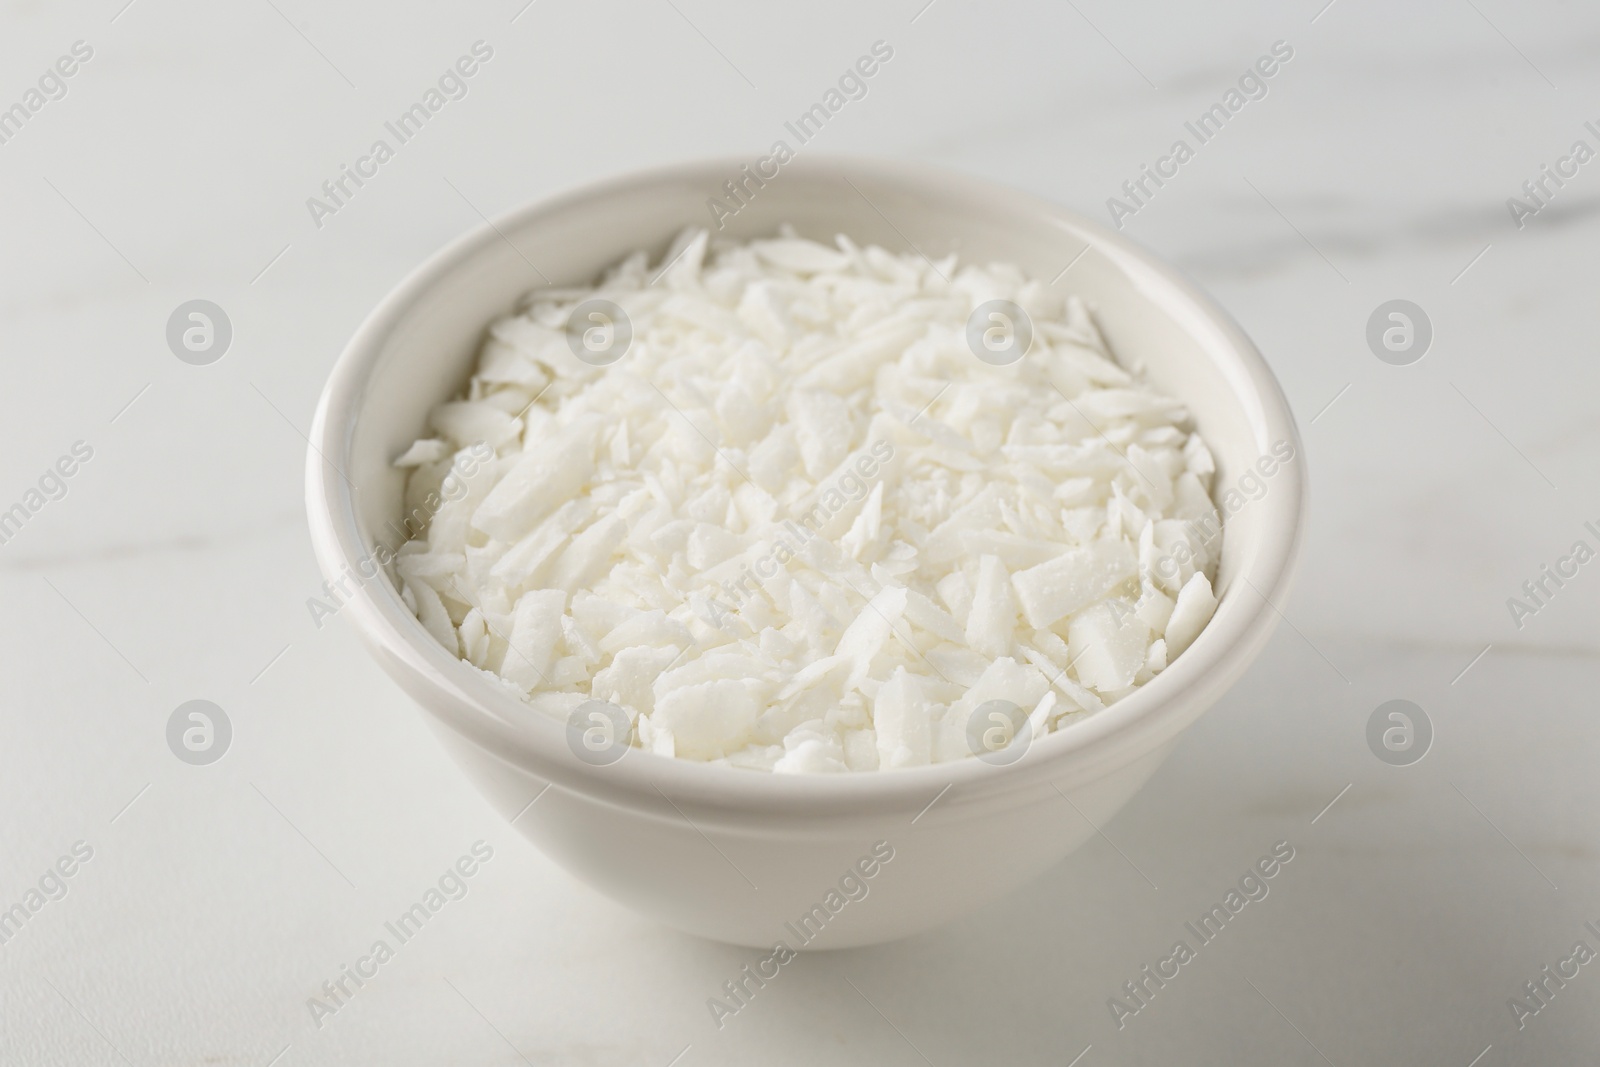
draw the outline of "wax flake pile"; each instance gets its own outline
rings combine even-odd
[[[980,267],[857,245],[841,235],[833,249],[784,231],[776,239],[724,244],[687,230],[652,269],[643,251],[628,257],[592,288],[537,290],[488,330],[467,392],[430,413],[428,436],[395,460],[408,471],[405,508],[427,524],[395,560],[405,602],[437,641],[542,712],[564,721],[584,701],[607,700],[627,714],[630,744],[667,756],[782,772],[869,772],[969,757],[968,722],[979,707],[1001,699],[1022,708],[1033,738],[1093,714],[1136,690],[1179,656],[1211,618],[1221,522],[1210,496],[1215,465],[1182,404],[1153,392],[1113,359],[1083,303],[1002,263]],[[967,330],[975,309],[999,299],[1024,309],[1033,333],[1025,358],[1004,366],[977,358]],[[607,300],[625,314],[594,317],[578,349],[568,342],[574,309]]]

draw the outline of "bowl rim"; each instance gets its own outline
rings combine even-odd
[[[1230,315],[1184,275],[1123,236],[1050,201],[994,182],[917,163],[817,153],[787,163],[784,171],[837,182],[863,176],[929,195],[936,202],[982,198],[1080,236],[1102,255],[1157,279],[1166,291],[1156,294],[1141,286],[1141,297],[1166,308],[1187,304],[1184,330],[1201,324],[1215,336],[1203,347],[1220,368],[1245,409],[1259,411],[1260,424],[1250,428],[1257,441],[1291,441],[1297,462],[1282,465],[1269,492],[1249,506],[1263,510],[1260,540],[1223,593],[1216,616],[1171,667],[1121,701],[1063,730],[1033,739],[1023,758],[1002,767],[974,758],[916,767],[855,773],[788,775],[718,766],[631,749],[615,763],[597,768],[569,752],[564,722],[528,723],[527,705],[435,642],[384,581],[361,581],[340,609],[387,672],[435,719],[502,762],[599,803],[672,818],[693,810],[728,825],[780,817],[797,822],[925,811],[948,792],[946,812],[1048,786],[1059,780],[1093,781],[1170,742],[1238,679],[1275,630],[1303,546],[1307,498],[1304,451],[1287,398],[1260,352]],[[706,189],[747,160],[716,156],[633,171],[522,204],[452,240],[409,273],[362,322],[334,363],[317,408],[307,451],[307,514],[313,546],[324,576],[344,575],[365,554],[352,486],[344,476],[367,382],[379,365],[389,337],[420,297],[485,251],[543,217],[582,204],[689,178],[706,179]],[[1227,605],[1247,592],[1253,591],[1255,604]]]

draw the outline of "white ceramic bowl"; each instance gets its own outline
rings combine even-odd
[[[436,643],[403,605],[388,574],[361,583],[343,612],[387,672],[421,705],[445,747],[498,809],[510,816],[552,786],[514,825],[547,855],[618,902],[686,931],[747,946],[802,948],[839,948],[900,938],[987,905],[1065,857],[1117,811],[1156,770],[1180,734],[1242,674],[1273,631],[1298,553],[1306,499],[1299,441],[1285,397],[1256,349],[1230,317],[1181,277],[1130,242],[1061,208],[1015,191],[918,165],[804,157],[787,165],[722,231],[731,238],[767,236],[783,221],[824,242],[838,232],[894,250],[1014,262],[1048,280],[1076,261],[1058,284],[1085,297],[1114,351],[1164,391],[1186,401],[1217,460],[1219,494],[1282,441],[1297,457],[1263,481],[1268,491],[1226,520],[1215,617],[1187,651],[1139,692],[1069,729],[1036,739],[1022,760],[1001,768],[973,759],[907,770],[831,776],[787,776],[709,766],[632,750],[612,766],[590,766],[569,750],[564,722],[542,720]],[[637,247],[659,256],[681,226],[710,222],[707,203],[742,166],[732,159],[673,166],[594,185],[514,211],[449,246],[410,275],[363,323],[333,369],[316,416],[308,459],[308,513],[316,554],[330,579],[356,569],[401,510],[402,477],[389,462],[422,432],[427,411],[465,385],[483,328],[539,282],[530,261],[555,284],[582,284]],[[841,878],[881,840],[894,854],[851,900],[837,890]]]

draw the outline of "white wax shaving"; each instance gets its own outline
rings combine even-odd
[[[634,723],[629,743],[659,754],[781,772],[838,772],[909,767],[969,756],[967,721],[986,700],[1016,703],[1035,736],[1089,716],[1145,684],[1191,645],[1214,612],[1220,521],[1210,496],[1216,466],[1180,403],[1153,392],[1115,362],[1084,305],[1004,263],[980,267],[860,247],[841,235],[832,249],[785,231],[779,239],[714,245],[704,230],[685,231],[656,268],[636,252],[593,287],[536,291],[489,330],[467,393],[433,410],[425,436],[394,461],[408,472],[406,512],[432,517],[397,564],[404,597],[431,635],[548,714],[565,716],[589,697],[616,703]],[[967,321],[979,305],[999,298],[1025,308],[1034,332],[1027,356],[1006,367],[979,361],[967,344]],[[574,357],[565,329],[577,305],[597,298],[623,307],[633,335],[623,359],[605,366]],[[461,450],[495,458],[451,473]]]

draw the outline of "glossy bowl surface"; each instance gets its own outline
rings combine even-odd
[[[1305,483],[1300,443],[1286,399],[1259,352],[1229,316],[1180,275],[1114,232],[1025,193],[918,165],[804,155],[783,167],[720,231],[735,240],[771,235],[782,222],[827,243],[835,233],[936,259],[954,251],[965,260],[1010,261],[1085,298],[1119,360],[1188,405],[1217,460],[1216,497],[1237,489],[1244,504],[1226,517],[1216,616],[1187,651],[1139,692],[1073,727],[1034,740],[1022,759],[1003,767],[972,759],[899,771],[825,776],[770,775],[664,758],[634,749],[608,767],[583,763],[568,746],[565,723],[541,718],[437,644],[404,606],[387,572],[358,582],[342,611],[380,664],[419,703],[445,747],[501,812],[517,813],[516,828],[575,875],[633,909],[695,934],[744,945],[837,948],[899,938],[986,906],[1060,860],[1095,832],[1155,771],[1181,733],[1240,677],[1274,630],[1297,557],[1304,523]],[[329,579],[361,572],[377,541],[393,547],[404,480],[390,462],[422,433],[428,409],[465,385],[484,327],[537,285],[585,284],[635,248],[659,256],[682,226],[715,224],[707,203],[744,164],[730,158],[672,166],[606,181],[518,209],[449,245],[413,272],[366,319],[336,362],[318,408],[308,454],[307,510],[317,558]],[[1293,460],[1265,464],[1276,449]]]

